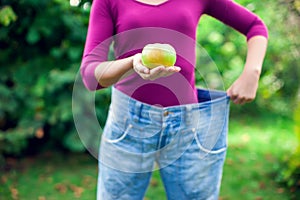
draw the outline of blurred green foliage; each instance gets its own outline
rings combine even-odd
[[[0,19],[4,19],[4,26],[0,30],[0,43],[1,47],[0,58],[1,71],[0,84],[0,154],[23,155],[29,144],[31,149],[40,148],[46,144],[52,146],[56,145],[74,151],[84,151],[85,149],[80,140],[74,125],[72,111],[72,89],[80,64],[87,28],[90,5],[90,1],[83,1],[76,7],[71,7],[69,1],[61,0],[44,0],[40,1],[30,0],[2,0]],[[97,102],[106,101],[103,106],[97,106],[98,113],[105,109],[109,99],[104,94],[97,98]]]
[[[72,103],[72,92],[74,81],[77,76],[81,60],[87,29],[91,0],[80,0],[78,5],[71,6],[69,0],[2,0],[0,7],[0,47],[0,74],[0,155],[23,155],[29,149],[51,148],[57,146],[72,151],[86,151],[79,138],[73,122]],[[300,64],[300,42],[299,38],[300,22],[300,0],[281,0],[277,1],[269,0],[262,1],[256,0],[235,0],[259,15],[265,22],[269,29],[269,44],[256,101],[250,104],[240,107],[235,107],[234,112],[256,114],[260,112],[276,112],[290,117],[299,115],[299,109],[295,110],[296,103],[295,98],[299,90]],[[245,37],[214,19],[204,15],[198,29],[198,43],[204,48],[198,52],[197,67],[201,71],[201,76],[197,76],[197,84],[215,88],[228,88],[242,71],[246,53],[246,42]],[[96,93],[96,111],[100,124],[104,124],[110,99],[110,91],[106,89]],[[75,109],[77,113],[84,113],[87,109],[83,106]],[[220,74],[223,81],[217,81]],[[299,149],[295,156],[299,158]]]
[[[0,24],[1,24],[5,26],[7,26],[11,23],[15,21],[16,21],[17,17],[16,15],[10,6],[5,6],[0,9]]]
[[[297,99],[298,99],[298,103],[296,107],[295,108],[294,116],[295,126],[294,128],[296,136],[298,142],[298,146],[295,149],[292,155],[290,155],[284,158],[285,164],[278,176],[278,181],[286,183],[289,187],[294,188],[300,189],[300,93]]]

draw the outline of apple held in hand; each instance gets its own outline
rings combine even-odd
[[[142,51],[142,64],[150,69],[154,68],[158,66],[166,66],[164,67],[174,66],[174,65],[176,61],[176,53],[175,48],[168,44],[155,43],[153,44],[149,44],[144,47]]]

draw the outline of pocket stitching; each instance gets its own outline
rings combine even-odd
[[[122,135],[118,138],[114,139],[109,139],[106,137],[104,137],[105,141],[111,143],[117,143],[121,141],[127,136],[129,131],[132,127],[131,123],[130,125],[129,123],[128,128],[127,126],[123,134],[120,134]]]
[[[225,144],[225,147],[223,147],[217,150],[209,150],[202,146],[200,141],[199,140],[197,136],[197,132],[196,129],[193,129],[194,133],[194,135],[197,145],[198,146],[200,150],[204,151],[205,153],[214,154],[218,154],[223,152],[227,149],[227,145]],[[217,144],[217,139],[216,142],[213,147]],[[220,139],[219,137],[218,139]],[[228,142],[224,142],[226,143]]]

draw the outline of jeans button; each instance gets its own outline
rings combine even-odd
[[[165,117],[169,115],[169,112],[167,111],[166,110],[163,114]]]

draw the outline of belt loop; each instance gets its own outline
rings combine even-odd
[[[140,117],[138,118],[142,117],[143,107],[144,105],[141,103],[140,103],[138,116]]]
[[[134,115],[133,117],[134,121],[138,122],[141,115],[142,106],[141,102],[137,101],[135,101],[134,104],[134,111],[133,115]]]
[[[185,118],[184,121],[187,126],[189,123],[192,119],[191,120],[192,114],[192,106],[190,105],[185,105],[184,109],[185,108],[184,112],[185,110],[185,115],[183,117]]]

